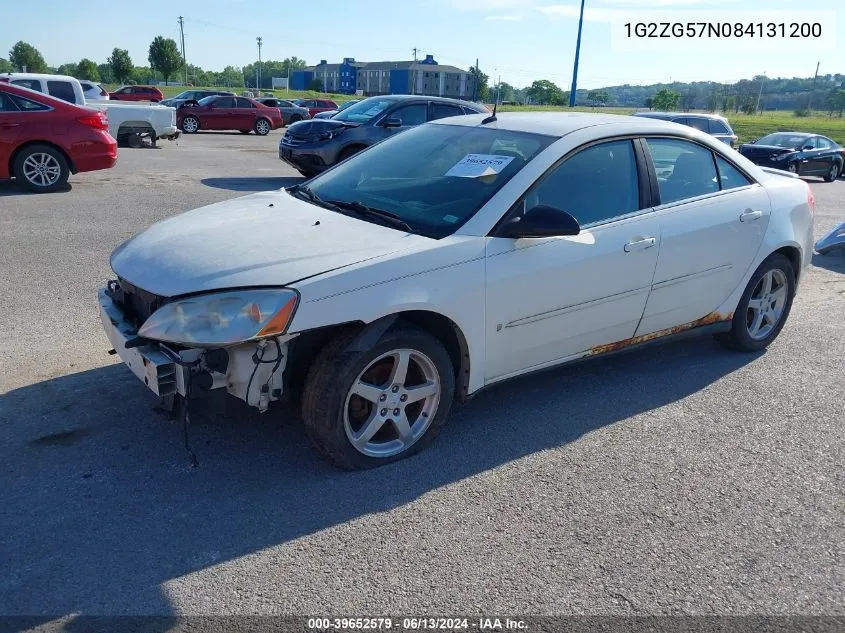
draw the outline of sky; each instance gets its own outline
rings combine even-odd
[[[213,71],[228,65],[240,66],[257,60],[256,36],[263,37],[262,59],[281,59],[295,55],[313,65],[323,59],[336,63],[349,56],[361,61],[412,60],[414,46],[421,58],[430,53],[440,63],[467,68],[479,58],[482,71],[520,88],[537,79],[549,79],[565,89],[571,84],[580,0],[419,0],[404,5],[396,0],[321,0],[317,3],[256,0],[205,0],[196,4],[166,0],[143,0],[143,11],[133,6],[130,20],[117,0],[42,0],[36,3],[8,2],[0,14],[0,57],[8,57],[8,51],[18,39],[34,44],[52,67],[86,57],[102,64],[114,47],[127,48],[136,65],[146,65],[149,42],[159,34],[179,41],[178,15],[184,16],[187,62]],[[814,0],[808,9],[828,11],[824,25],[826,38],[840,25],[841,36],[821,47],[811,41],[767,46],[753,44],[740,52],[710,45],[707,50],[688,50],[653,41],[658,50],[621,51],[611,38],[612,21],[645,15],[677,15],[675,11],[704,12],[719,19],[729,19],[731,11],[752,11],[757,20],[766,20],[772,10],[794,10],[798,3],[788,0],[587,0],[578,77],[578,88],[693,80],[731,82],[761,74],[771,77],[812,76],[819,61],[821,75],[845,72],[845,5],[839,0]]]

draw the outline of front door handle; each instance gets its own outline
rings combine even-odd
[[[753,221],[759,219],[763,216],[763,212],[759,210],[748,210],[740,215],[740,221],[744,222],[748,222]]]
[[[638,240],[631,242],[625,244],[624,249],[625,252],[634,252],[641,251],[645,250],[654,246],[656,242],[656,237],[649,237]]]

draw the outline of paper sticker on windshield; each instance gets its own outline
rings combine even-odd
[[[497,175],[515,158],[511,156],[484,154],[468,154],[451,168],[444,176],[474,178]]]

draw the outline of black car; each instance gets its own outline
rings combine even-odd
[[[307,177],[315,175],[360,151],[388,137],[426,122],[447,117],[490,112],[485,106],[469,102],[441,97],[406,95],[387,95],[367,98],[345,109],[329,119],[313,119],[292,124],[279,143],[279,157]]]
[[[174,97],[160,101],[161,105],[178,108],[186,104],[195,105],[202,99],[209,96],[234,96],[234,92],[213,90],[199,90],[191,89],[182,92]]]
[[[801,176],[819,176],[830,182],[836,179],[843,169],[845,162],[845,149],[827,137],[808,133],[794,132],[776,132],[744,145],[739,148],[740,153],[756,164],[762,166],[785,170]]]

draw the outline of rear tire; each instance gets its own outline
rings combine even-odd
[[[838,177],[840,172],[840,166],[834,162],[831,166],[827,174],[824,178],[825,182],[831,182],[835,181]]]
[[[436,438],[449,413],[455,390],[454,370],[449,356],[440,341],[426,331],[414,327],[400,326],[388,331],[372,348],[362,351],[349,351],[345,349],[358,332],[342,334],[328,343],[318,355],[308,374],[302,399],[302,414],[306,431],[320,453],[337,467],[350,470],[373,468],[413,455],[427,446]]]
[[[751,278],[741,298],[733,317],[731,330],[714,336],[721,344],[731,349],[744,352],[756,352],[765,349],[780,333],[790,313],[795,291],[795,273],[790,260],[780,253],[773,253],[762,263]]]
[[[63,154],[58,150],[50,146],[38,144],[26,147],[16,156],[13,167],[13,173],[18,183],[34,193],[46,193],[55,191],[64,186],[69,177],[70,171],[69,165]]]
[[[800,166],[798,162],[793,162],[788,165],[788,171],[797,175],[800,175]]]
[[[272,125],[268,119],[260,118],[255,122],[254,126],[254,130],[256,134],[260,136],[264,136],[268,135],[272,128]]]

